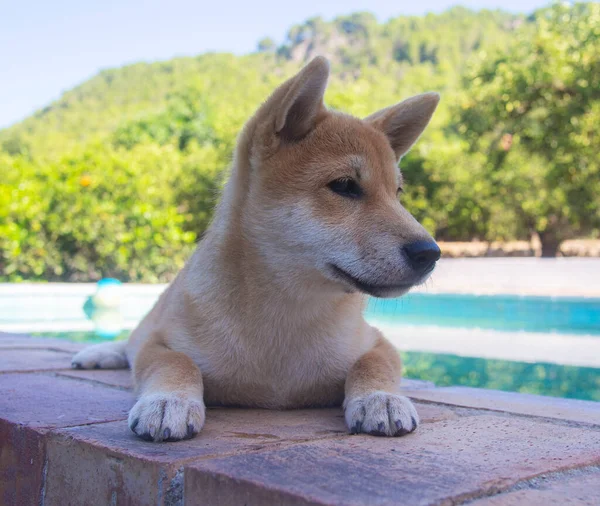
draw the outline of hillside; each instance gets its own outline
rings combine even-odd
[[[254,107],[274,84],[319,53],[330,58],[337,85],[333,90],[353,87],[358,78],[382,81],[378,88],[386,88],[386,99],[394,101],[411,92],[417,92],[424,88],[442,90],[456,86],[465,62],[474,51],[480,51],[499,42],[522,23],[522,18],[501,12],[480,11],[476,12],[458,7],[438,15],[430,14],[423,17],[398,17],[381,24],[370,14],[363,13],[340,17],[328,22],[316,18],[291,28],[284,43],[278,47],[268,40],[260,41],[258,53],[239,57],[226,54],[209,54],[154,63],[140,63],[116,69],[104,70],[88,81],[64,94],[61,98],[20,123],[0,132],[0,148],[9,154],[28,153],[34,156],[53,156],[96,135],[105,136],[121,127],[130,120],[153,117],[168,109],[169,98],[193,87],[210,101],[228,101],[231,96],[221,92],[222,88],[230,94],[244,94],[245,102]],[[332,105],[367,113],[364,106],[351,104],[339,97],[335,99],[335,91]],[[256,90],[253,96],[246,87],[257,88],[257,83],[264,82],[269,85]],[[353,102],[360,102],[360,96],[353,93]],[[354,91],[361,93],[358,85]]]
[[[459,71],[472,52],[501,42],[507,34],[520,26],[525,20],[521,17],[499,11],[474,11],[461,7],[454,7],[441,14],[428,14],[424,16],[400,16],[379,24],[371,13],[359,13],[339,17],[330,22],[315,17],[291,28],[283,45],[275,49],[278,55],[296,62],[304,62],[319,54],[325,54],[340,66],[342,72],[356,75],[366,65],[391,70],[397,64],[416,65],[430,63]],[[259,43],[259,48],[267,49],[273,46],[264,40]]]

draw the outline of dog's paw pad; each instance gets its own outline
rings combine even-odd
[[[419,421],[418,415],[411,401],[407,397],[383,392],[377,391],[368,395],[350,400],[345,406],[345,416],[346,422],[352,434],[365,433],[376,436],[402,436],[412,432],[417,428]]]
[[[205,418],[205,408],[202,401],[185,394],[177,393],[170,394],[153,394],[142,396],[134,406],[129,415],[129,427],[140,438],[149,441],[176,441],[193,437],[202,428]]]

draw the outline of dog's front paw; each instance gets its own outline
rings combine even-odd
[[[376,391],[362,397],[351,399],[345,403],[345,420],[352,434],[363,433],[379,436],[402,436],[414,431],[418,426],[419,418],[415,408],[411,401],[406,397],[380,391]]]
[[[174,441],[191,438],[200,431],[204,424],[205,418],[205,407],[203,402],[184,393],[177,393],[161,394],[155,393],[142,396],[130,411],[128,423],[132,431],[139,437],[147,441]]]
[[[90,346],[80,351],[73,357],[71,366],[75,369],[119,369],[128,367],[128,361],[125,352],[125,342],[121,341],[111,342],[102,343]]]

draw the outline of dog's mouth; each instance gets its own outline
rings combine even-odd
[[[337,278],[343,281],[347,284],[364,293],[376,297],[380,297],[392,294],[396,295],[400,295],[407,292],[411,288],[421,282],[413,283],[391,284],[387,285],[383,284],[373,284],[365,282],[352,275],[334,264],[329,264],[331,270]]]

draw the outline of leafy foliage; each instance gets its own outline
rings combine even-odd
[[[104,71],[24,121],[0,133],[0,280],[91,280],[110,275],[126,280],[165,281],[171,278],[207,227],[239,131],[244,122],[277,85],[317,53],[330,56],[334,73],[325,99],[330,107],[363,117],[408,96],[432,89],[443,92],[443,101],[425,135],[401,163],[407,183],[404,203],[439,239],[522,238],[536,231],[549,244],[576,233],[598,233],[599,179],[598,175],[599,65],[599,4],[581,4],[543,9],[526,19],[506,13],[455,8],[439,15],[394,18],[382,24],[366,12],[326,21],[316,18],[291,28],[284,44],[278,47],[270,39],[259,42],[259,52],[241,57],[225,54],[210,54]]]
[[[598,129],[593,127],[600,121],[600,3],[571,6],[559,5],[536,13],[533,26],[516,34],[508,50],[479,53],[466,77],[459,130],[470,143],[472,152],[487,155],[477,165],[482,175],[491,185],[490,202],[500,202],[508,209],[515,226],[512,234],[537,232],[548,255],[554,255],[562,239],[596,229],[600,224],[600,161],[597,148],[600,144]],[[490,221],[490,233],[495,236],[498,231],[495,223]]]
[[[0,266],[7,279],[81,280],[98,279],[102,276],[111,276],[134,281],[157,281],[174,275],[192,249],[196,235],[185,230],[185,215],[179,212],[174,203],[172,183],[181,171],[181,155],[173,146],[161,150],[152,144],[140,145],[129,151],[116,151],[92,144],[79,152],[72,152],[51,163],[38,164],[21,159],[0,161],[2,172],[10,176],[8,182],[0,183],[0,197],[7,205],[0,206]]]

